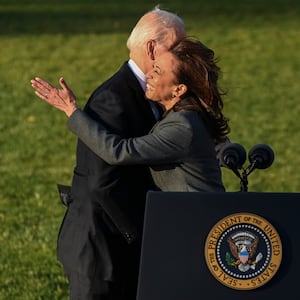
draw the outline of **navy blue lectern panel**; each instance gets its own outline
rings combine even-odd
[[[283,299],[289,295],[294,299],[299,299],[299,280],[300,264],[299,260],[300,244],[299,230],[300,214],[300,194],[294,193],[254,193],[250,192],[224,193],[192,193],[148,192],[147,199],[138,293],[137,300],[196,300],[205,299],[248,300]],[[261,216],[270,222],[278,232],[282,243],[282,257],[280,266],[274,277],[267,283],[257,288],[248,290],[241,290],[233,289],[221,283],[212,275],[205,261],[205,241],[212,227],[221,219],[232,214],[244,212]]]

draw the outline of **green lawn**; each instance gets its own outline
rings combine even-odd
[[[116,70],[128,56],[125,44],[129,32],[141,15],[156,5],[155,1],[54,0],[48,1],[34,0],[0,0],[0,152],[0,300],[68,299],[68,288],[60,265],[56,260],[56,238],[65,209],[60,205],[55,184],[59,182],[69,184],[74,166],[76,139],[66,128],[66,116],[42,102],[34,95],[29,79],[39,75],[55,83],[62,74],[78,96],[79,103],[82,107],[92,90]],[[282,192],[300,192],[300,125],[299,121],[300,69],[300,2],[296,0],[197,0],[167,0],[161,3],[161,7],[176,12],[185,20],[187,32],[196,37],[215,50],[223,71],[221,86],[228,91],[224,100],[226,115],[230,118],[232,131],[229,137],[234,141],[242,144],[248,152],[252,146],[259,143],[269,144],[275,152],[274,164],[266,170],[255,170],[249,177],[249,191]],[[229,169],[223,169],[224,182],[228,191],[239,191],[239,180]]]

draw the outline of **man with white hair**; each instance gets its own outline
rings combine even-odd
[[[106,163],[89,149],[89,148],[78,139],[76,164],[73,177],[68,206],[58,237],[58,258],[62,263],[70,285],[70,298],[74,300],[111,299],[115,300],[130,299],[136,299],[144,208],[147,191],[152,188],[152,180],[147,166],[113,166]],[[130,59],[122,65],[116,73],[97,88],[90,97],[84,109],[93,119],[103,123],[114,132],[126,138],[141,136],[148,133],[156,121],[155,115],[157,112],[150,102],[145,99],[144,92],[146,79],[145,74],[153,67],[153,63],[156,57],[167,51],[171,46],[185,36],[184,22],[176,15],[167,11],[156,8],[143,16],[137,23],[128,39],[127,44]]]

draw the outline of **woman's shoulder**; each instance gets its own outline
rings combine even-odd
[[[166,119],[180,121],[186,123],[192,123],[196,121],[199,122],[200,117],[198,112],[190,110],[185,110],[175,111],[171,110],[166,116]]]

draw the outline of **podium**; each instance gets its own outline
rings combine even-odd
[[[290,295],[298,295],[299,291],[298,282],[300,267],[298,256],[300,248],[299,228],[300,194],[296,193],[258,193],[228,192],[224,193],[176,192],[149,192],[147,196],[137,300],[194,300],[205,299],[248,300],[283,299]]]

